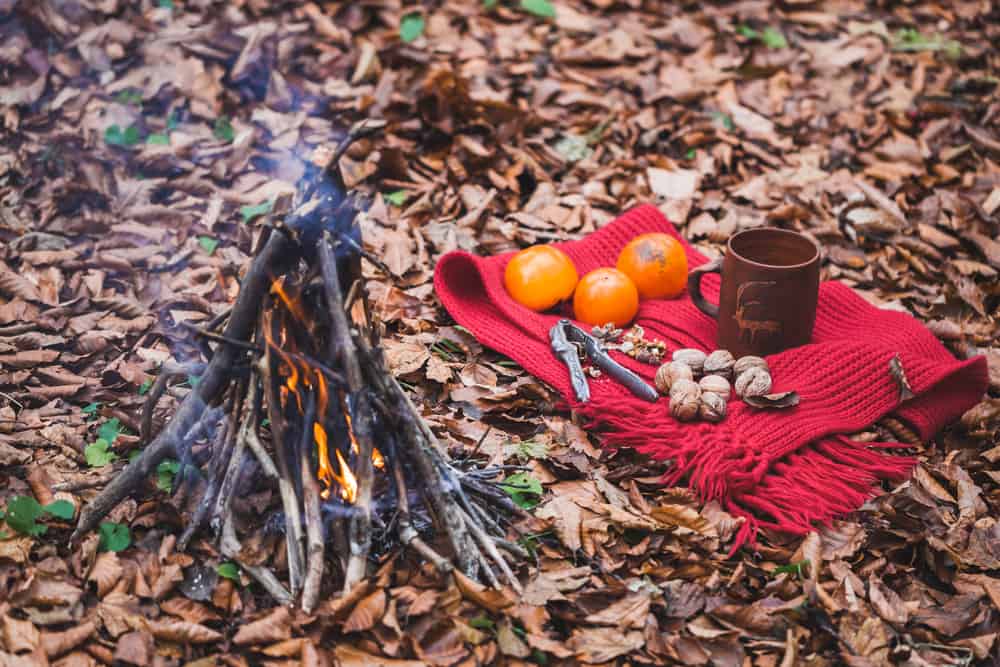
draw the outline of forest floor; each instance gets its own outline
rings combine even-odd
[[[1000,660],[1000,348],[997,343],[1000,296],[1000,10],[991,2],[663,3],[637,0],[387,3],[180,0],[0,0],[0,510],[0,665],[201,664],[472,665],[476,664],[965,665]],[[681,489],[657,484],[665,465],[605,449],[561,410],[551,390],[456,327],[436,300],[430,279],[437,257],[456,248],[492,255],[538,242],[579,238],[643,201],[655,203],[708,255],[739,229],[770,223],[807,232],[824,247],[824,278],[844,281],[873,303],[913,313],[958,356],[988,355],[992,394],[931,442],[913,443],[920,462],[911,480],[884,490],[859,510],[803,538],[763,532],[756,546],[727,555],[739,521]],[[365,265],[375,314],[387,326],[387,358],[440,439],[494,463],[521,463],[542,486],[521,541],[536,557],[520,567],[524,596],[460,587],[404,551],[385,555],[363,587],[343,599],[330,594],[313,615],[280,607],[218,550],[208,529],[182,554],[175,541],[193,509],[172,491],[178,462],[166,461],[144,491],[117,507],[98,533],[70,546],[72,516],[137,450],[140,406],[162,363],[198,355],[190,329],[226,309],[235,297],[256,235],[311,161],[326,158],[346,129],[363,118],[386,121],[379,135],[357,144],[338,164],[348,187],[373,197],[363,228],[365,244],[392,274]],[[243,487],[233,506],[245,520],[273,516],[280,505],[273,487]],[[260,530],[256,559],[281,567],[281,544],[270,520]],[[161,425],[197,377],[173,386],[155,416]]]

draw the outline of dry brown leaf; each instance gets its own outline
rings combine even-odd
[[[385,592],[381,590],[376,590],[358,602],[345,622],[343,628],[344,633],[361,631],[371,629],[382,617],[385,612],[387,602]]]
[[[153,658],[156,652],[153,635],[148,632],[140,631],[133,631],[125,634],[118,639],[115,646],[114,659],[116,664],[122,664],[143,666],[152,664]]]
[[[581,509],[571,497],[564,495],[555,495],[535,512],[535,517],[550,520],[559,538],[570,551],[574,552],[580,549],[582,545],[581,528],[583,517],[583,513]]]
[[[596,628],[581,627],[574,630],[573,634],[566,644],[581,662],[589,664],[605,663],[619,656],[626,654],[639,648],[645,643],[642,633],[638,631],[624,633],[615,628],[600,627]]]
[[[76,648],[92,636],[96,631],[97,627],[94,622],[89,620],[61,632],[42,631],[41,636],[41,645],[46,655],[51,658],[60,656]]]
[[[207,622],[215,622],[222,619],[216,612],[205,605],[185,597],[174,597],[161,602],[160,607],[163,612],[180,618],[187,621],[201,624]]]
[[[514,603],[500,591],[488,588],[469,578],[455,569],[453,576],[456,585],[464,598],[491,612],[498,612],[512,605]]]
[[[909,613],[901,598],[879,578],[873,574],[868,578],[869,599],[875,611],[886,621],[898,628],[905,626],[909,617]]]
[[[99,598],[103,598],[117,583],[122,575],[123,569],[116,552],[103,552],[98,555],[90,572],[87,577],[87,581],[95,585],[96,591]]]
[[[338,643],[333,650],[337,667],[426,667],[427,663],[422,660],[391,659],[369,653],[345,643]]]
[[[149,621],[149,629],[155,638],[175,642],[195,644],[201,644],[217,642],[223,638],[222,634],[212,629],[197,623],[171,619],[159,619]],[[239,636],[239,630],[234,640]],[[244,626],[241,631],[248,626]]]
[[[2,619],[4,644],[8,651],[15,654],[33,652],[41,646],[40,633],[30,620],[20,620],[5,614]]]
[[[233,642],[238,645],[267,644],[291,638],[292,630],[291,624],[292,620],[288,610],[284,607],[277,607],[265,616],[255,621],[246,624],[240,627],[233,638]]]

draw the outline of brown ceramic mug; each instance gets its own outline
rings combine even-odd
[[[691,271],[688,281],[688,288],[696,307],[718,321],[718,345],[736,356],[771,354],[810,342],[816,315],[820,272],[820,251],[815,242],[800,233],[774,228],[756,228],[740,232],[730,237],[724,258],[710,262]],[[721,273],[720,302],[717,306],[705,300],[700,289],[701,279],[706,273]]]

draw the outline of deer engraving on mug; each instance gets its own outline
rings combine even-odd
[[[757,296],[761,288],[777,285],[775,281],[749,281],[740,285],[737,291],[736,308],[733,316],[739,330],[739,339],[751,345],[755,344],[757,336],[761,331],[767,334],[776,334],[781,332],[781,322],[776,320],[756,319],[748,316],[747,309],[762,304]]]

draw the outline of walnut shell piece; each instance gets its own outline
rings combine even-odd
[[[678,379],[670,389],[670,411],[673,416],[680,421],[690,421],[696,418],[699,412],[701,399],[701,391],[697,383],[692,380]]]
[[[701,419],[713,423],[721,422],[725,418],[728,404],[726,398],[715,392],[703,392],[701,398],[699,408],[699,415]]]
[[[737,378],[735,382],[735,390],[738,396],[742,397],[753,396],[761,396],[769,393],[772,386],[772,379],[770,373],[766,370],[760,367],[754,366],[742,372]]]
[[[705,375],[699,382],[699,386],[703,394],[706,393],[713,393],[718,394],[727,400],[731,391],[731,386],[729,382],[726,378],[719,375]]]
[[[675,350],[672,355],[672,360],[683,362],[689,366],[696,376],[701,374],[707,355],[700,350],[689,348]]]
[[[760,356],[747,355],[736,360],[733,367],[733,371],[734,377],[737,377],[750,368],[755,367],[763,368],[769,372],[769,368],[766,360]]]
[[[708,355],[703,364],[703,371],[705,375],[717,375],[728,379],[732,377],[733,369],[736,361],[734,357],[728,350],[721,349],[714,351]]]

